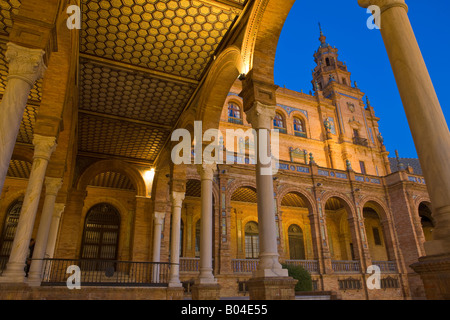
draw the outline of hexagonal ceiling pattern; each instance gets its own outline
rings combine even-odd
[[[12,15],[17,14],[19,10],[21,3],[19,0],[1,0],[0,3],[0,34],[8,35],[12,27]]]
[[[82,0],[83,23],[81,33],[81,52],[87,54],[151,69],[184,77],[199,80],[209,61],[221,41],[237,16],[236,10],[227,9],[209,4],[208,1],[184,0]]]
[[[192,86],[154,78],[150,77],[143,73],[127,71],[96,65],[85,60],[80,67],[81,82],[80,89],[80,109],[82,110],[112,115],[129,119],[153,122],[157,119],[159,125],[174,126],[184,107],[193,93],[195,88]]]
[[[82,0],[82,28],[80,32],[80,57],[79,151],[94,157],[98,154],[116,156],[132,159],[154,161],[167,141],[179,118],[191,99],[215,54],[220,43],[237,17],[242,11],[244,0]]]

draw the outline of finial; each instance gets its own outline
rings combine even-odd
[[[369,108],[371,106],[370,103],[369,97],[366,95],[366,104]]]
[[[320,35],[323,36],[323,33],[320,21],[318,24],[319,24]]]

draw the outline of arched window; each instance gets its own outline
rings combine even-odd
[[[273,123],[274,129],[279,130],[279,132],[284,133],[286,133],[286,127],[285,122],[283,117],[280,113],[276,113],[275,117],[274,118]]]
[[[84,228],[81,250],[81,259],[117,260],[120,221],[120,215],[117,209],[108,203],[102,203],[94,206],[90,209],[86,217]]]
[[[228,122],[236,124],[243,124],[240,107],[234,103],[229,103],[228,108]]]
[[[303,232],[301,228],[297,225],[291,225],[288,230],[289,247],[290,257],[291,260],[305,260],[305,250]]]
[[[245,229],[245,253],[246,259],[254,259],[258,258],[259,254],[259,237],[258,224],[255,222],[250,222],[246,224]]]
[[[8,260],[9,256],[11,252],[12,246],[18,223],[23,202],[23,199],[17,199],[10,205],[7,211],[6,216],[4,221],[2,233],[0,239],[0,270],[3,270]]]
[[[295,117],[294,120],[294,133],[296,136],[305,137],[305,138],[307,137],[305,125],[303,121],[299,118]]]

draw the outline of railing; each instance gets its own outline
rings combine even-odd
[[[81,286],[140,286],[144,287],[151,286],[167,286],[169,281],[170,263],[136,262],[105,260],[82,260],[60,259],[44,259],[44,268],[42,286],[53,286],[66,285],[68,277],[74,274],[73,270],[67,273],[69,266],[76,266],[80,268]]]
[[[349,261],[339,260],[335,260],[333,261],[332,262],[332,268],[334,272],[339,273],[357,273],[361,271],[360,261]]]
[[[357,137],[353,137],[353,142],[354,144],[363,146],[367,147],[368,145],[368,140],[363,138]]]
[[[234,273],[251,273],[256,271],[259,263],[259,259],[232,259],[232,268]],[[299,265],[301,266],[311,273],[319,273],[318,260],[285,260],[284,263],[291,265]]]
[[[243,125],[243,120],[241,119],[230,117],[228,118],[228,122],[234,124]]]
[[[295,131],[295,136],[306,138],[307,138],[307,133],[303,132]]]
[[[319,272],[319,268],[318,261],[316,260],[286,260],[285,263],[289,265],[300,266],[302,267],[311,273],[317,273]]]
[[[233,259],[232,262],[232,268],[234,273],[252,273],[252,272],[257,270],[257,267],[259,263],[259,259]]]
[[[393,261],[372,261],[373,266],[374,265],[377,265],[382,273],[398,273],[397,267],[395,262]]]
[[[199,265],[200,259],[198,258],[189,258],[183,257],[181,258],[180,259],[180,272],[198,272],[199,270]]]

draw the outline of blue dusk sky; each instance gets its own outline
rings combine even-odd
[[[417,158],[417,154],[392,70],[383,42],[380,31],[367,29],[366,23],[369,16],[363,8],[359,7],[356,0],[347,0],[343,1],[327,0],[315,1],[297,0],[285,24],[280,38],[275,65],[275,84],[296,91],[302,90],[306,93],[313,89],[311,83],[312,77],[311,71],[315,66],[313,55],[319,46],[319,30],[318,23],[320,22],[328,43],[339,49],[339,59],[347,64],[349,70],[352,74],[351,81],[357,81],[359,87],[369,98],[377,116],[381,119],[379,123],[380,129],[391,157],[395,157],[395,150],[399,150],[400,157],[409,158]],[[450,120],[450,100],[448,83],[450,78],[450,58],[446,56],[450,53],[450,29],[449,25],[450,0],[408,0],[409,17],[448,124]]]

